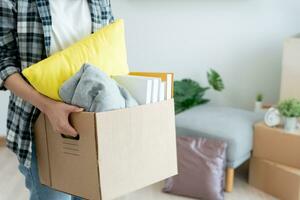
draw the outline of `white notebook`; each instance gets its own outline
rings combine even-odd
[[[159,101],[167,100],[166,99],[166,91],[165,93],[166,89],[166,82],[165,81],[161,81],[159,91]]]
[[[117,81],[120,85],[127,89],[131,94],[137,101],[140,104],[147,104],[151,103],[153,98],[152,97],[153,78],[147,77],[136,76],[126,75],[119,75],[117,76],[112,76],[113,79]]]
[[[173,94],[173,83],[174,75],[173,73],[161,72],[130,72],[130,75],[137,76],[142,76],[146,77],[159,78],[161,79],[161,83],[159,88],[159,101],[170,99],[172,98]],[[164,95],[160,95],[161,92],[164,92]],[[163,85],[161,84],[164,84],[164,89],[162,89]]]
[[[146,77],[147,78],[151,78],[152,80],[152,103],[155,103],[159,101],[160,88],[161,80],[160,78],[156,78]]]

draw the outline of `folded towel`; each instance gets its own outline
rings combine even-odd
[[[66,103],[78,106],[83,108],[89,112],[100,112],[113,110],[125,108],[134,106],[138,105],[137,101],[133,98],[129,92],[112,79],[99,69],[89,64],[84,64],[78,72],[72,77],[65,82],[59,90],[59,94],[62,100]]]

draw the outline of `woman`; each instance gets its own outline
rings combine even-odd
[[[77,135],[76,130],[69,124],[68,117],[70,113],[83,111],[77,107],[52,100],[40,94],[30,86],[20,73],[25,68],[49,56],[55,52],[65,48],[101,27],[108,24],[113,21],[113,17],[109,0],[0,0],[0,90],[10,90],[9,108],[7,122],[7,146],[16,153],[20,164],[19,168],[26,180],[26,186],[30,191],[30,200],[54,200],[77,199],[75,197],[56,191],[41,185],[39,181],[33,134],[33,129],[34,123],[40,112],[44,112],[49,119],[54,129],[58,132],[73,136]]]

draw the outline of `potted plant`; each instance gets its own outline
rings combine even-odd
[[[296,119],[300,117],[300,101],[296,99],[288,99],[279,103],[278,108],[278,109],[280,113],[284,118],[284,127],[285,131],[290,132],[295,132],[297,128],[297,122],[299,121]]]
[[[210,69],[207,73],[207,81],[208,79],[209,86],[201,86],[197,81],[190,79],[183,79],[179,81],[178,80],[174,82],[174,90],[175,108],[176,114],[180,114],[179,113],[198,105],[204,104],[210,101],[209,100],[209,99],[204,98],[204,96],[207,90],[211,89],[211,88],[216,91],[222,91],[224,88],[224,84],[222,79],[218,72],[212,69]]]
[[[256,97],[255,108],[255,112],[260,112],[262,107],[263,96],[260,92],[259,95],[258,93]]]

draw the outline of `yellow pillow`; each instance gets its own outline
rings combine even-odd
[[[62,100],[59,96],[59,89],[65,81],[71,77],[80,70],[81,66],[86,62],[98,67],[109,75],[119,75],[128,74],[128,69],[126,47],[125,40],[124,25],[123,20],[118,20],[113,23],[102,28],[96,32],[63,50],[54,54],[51,56],[23,70],[22,73],[36,90],[49,97],[56,100]]]

